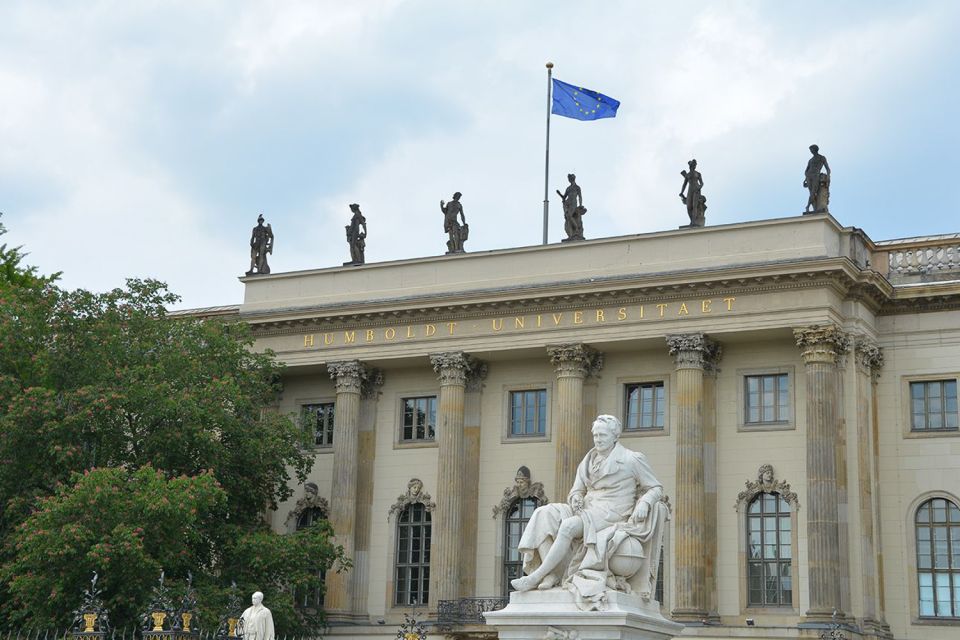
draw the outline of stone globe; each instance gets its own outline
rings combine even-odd
[[[610,558],[608,564],[610,570],[613,574],[629,579],[639,571],[644,561],[644,552],[641,544],[636,538],[628,537],[621,542]]]

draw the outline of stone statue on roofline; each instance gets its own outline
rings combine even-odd
[[[564,215],[564,226],[567,237],[561,242],[584,240],[584,232],[582,218],[588,210],[583,205],[582,192],[580,186],[576,184],[576,176],[572,173],[567,176],[569,184],[564,192],[556,191],[561,198]]]
[[[645,456],[624,447],[618,441],[622,431],[621,420],[609,415],[600,415],[592,425],[594,446],[578,466],[575,481],[565,503],[552,503],[536,508],[517,546],[523,558],[524,576],[510,582],[517,591],[564,589],[572,591],[581,610],[601,610],[606,608],[607,592],[613,591],[638,594],[643,601],[649,602],[654,594],[664,531],[670,516],[669,503]]]
[[[468,238],[469,232],[469,227],[466,221],[462,205],[460,202],[462,195],[459,191],[453,194],[453,199],[449,202],[440,199],[440,208],[444,215],[444,231],[448,233],[447,250],[447,254],[465,253],[464,244]]]
[[[680,172],[684,179],[679,196],[681,200],[686,206],[690,224],[680,228],[705,227],[706,198],[701,192],[703,185],[702,175],[696,170],[697,162],[694,158],[688,162],[688,169]]]
[[[267,255],[272,253],[274,244],[274,235],[270,224],[264,225],[264,218],[262,214],[257,219],[257,226],[253,228],[250,243],[250,254],[251,258],[250,267],[246,274],[248,276],[259,274],[270,274],[270,269],[267,259]]]
[[[804,213],[828,213],[830,178],[831,171],[826,158],[820,154],[818,145],[814,144],[808,147],[812,155],[806,167],[803,186],[807,188],[809,193],[807,206]]]
[[[346,232],[346,237],[349,245],[351,258],[350,262],[345,262],[344,265],[363,265],[365,260],[365,239],[367,236],[367,231],[366,220],[360,210],[359,204],[356,203],[348,205],[353,214],[350,224],[345,226]]]

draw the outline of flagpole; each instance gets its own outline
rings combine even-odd
[[[548,244],[548,220],[549,202],[548,198],[549,168],[550,117],[551,115],[552,69],[554,65],[551,61],[546,63],[547,73],[547,106],[546,129],[545,166],[544,196],[543,207],[543,245]]]

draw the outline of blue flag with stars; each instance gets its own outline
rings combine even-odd
[[[553,79],[552,113],[558,115],[579,120],[592,120],[615,117],[620,101],[594,91]]]

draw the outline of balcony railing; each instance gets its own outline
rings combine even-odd
[[[887,252],[888,280],[895,284],[938,282],[960,279],[960,234],[884,242],[877,243],[877,249]]]
[[[482,613],[502,609],[509,603],[509,599],[502,597],[475,597],[453,600],[438,600],[438,613],[437,624],[442,627],[485,624]]]

